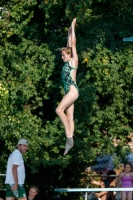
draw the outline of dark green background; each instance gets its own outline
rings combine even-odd
[[[0,50],[0,148],[0,173],[5,173],[8,155],[13,151],[19,138],[26,138],[30,143],[28,153],[24,156],[26,168],[26,187],[33,183],[39,186],[44,195],[45,199],[51,199],[54,194],[52,190],[56,187],[81,187],[81,181],[82,173],[86,166],[90,166],[95,160],[97,156],[106,154],[113,155],[117,153],[115,163],[116,167],[130,149],[128,148],[129,136],[133,129],[133,43],[129,42],[123,42],[122,39],[133,35],[133,14],[132,9],[133,5],[132,1],[116,0],[109,1],[103,0],[70,0],[37,0],[13,0],[7,1],[1,1],[0,38],[1,43]],[[78,99],[75,103],[75,134],[74,139],[75,143],[74,147],[66,157],[63,157],[65,138],[64,129],[55,113],[55,109],[63,96],[63,88],[60,74],[63,64],[60,53],[56,49],[66,45],[68,27],[75,16],[77,19],[76,31],[77,41],[77,49],[79,57],[79,65],[77,77],[77,81],[80,91],[80,95]],[[71,194],[66,194],[61,198],[66,199],[79,199],[78,194],[75,193]],[[117,147],[114,146],[114,139],[120,141]]]

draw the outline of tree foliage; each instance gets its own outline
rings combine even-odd
[[[1,43],[0,50],[0,75],[0,133],[1,157],[0,161],[1,169],[1,173],[5,172],[7,158],[9,154],[14,148],[19,138],[25,137],[30,141],[29,150],[25,156],[25,161],[27,168],[27,184],[34,182],[45,189],[45,197],[50,198],[50,193],[55,186],[70,187],[75,187],[80,185],[80,177],[85,165],[91,165],[97,156],[106,154],[113,155],[117,153],[119,159],[124,158],[129,149],[128,148],[129,136],[132,131],[133,105],[132,107],[133,93],[133,52],[132,43],[123,43],[122,38],[132,36],[133,26],[132,1],[83,0],[79,1],[75,0],[68,1],[54,0],[30,0],[26,1],[22,0],[14,0],[6,1],[1,1],[0,38]],[[77,78],[77,82],[80,89],[80,95],[75,104],[75,146],[66,157],[62,156],[64,149],[65,139],[64,130],[59,120],[54,111],[62,97],[63,91],[60,75],[61,67],[63,64],[60,59],[60,55],[55,49],[66,45],[67,31],[73,17],[77,17],[76,36],[77,34],[77,48],[80,61]],[[117,146],[114,146],[114,140],[120,141]]]

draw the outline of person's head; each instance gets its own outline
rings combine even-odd
[[[111,182],[116,179],[116,172],[112,170],[109,170],[107,173],[107,179],[110,183]],[[112,178],[111,176],[112,174]],[[108,176],[109,176],[109,177],[108,178]]]
[[[39,190],[37,186],[34,185],[30,186],[29,191],[29,192],[28,196],[30,200],[34,199],[34,197],[38,194]]]
[[[87,167],[85,170],[86,173],[88,173],[92,172],[91,167]]]
[[[125,172],[130,172],[132,169],[132,164],[130,162],[126,162],[124,165],[124,168]]]
[[[62,58],[64,62],[67,62],[71,59],[72,55],[72,48],[70,47],[63,47],[58,49],[60,51],[61,51]]]
[[[28,148],[28,141],[25,139],[21,139],[17,142],[19,143],[16,145],[17,148],[20,152],[22,154],[26,152]]]

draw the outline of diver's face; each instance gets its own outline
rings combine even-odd
[[[62,51],[62,55],[61,53],[62,57],[62,58],[64,62],[68,62],[71,58],[71,55],[66,53],[66,51]]]

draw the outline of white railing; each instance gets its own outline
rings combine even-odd
[[[127,189],[123,188],[116,188],[114,187],[110,188],[112,187],[108,188],[89,188],[89,184],[92,182],[89,183],[89,181],[86,188],[55,188],[54,191],[59,192],[85,192],[85,200],[87,200],[88,192],[95,192],[110,191],[133,191],[133,188],[125,188]],[[103,177],[115,177],[115,178],[119,176],[117,175],[113,175],[101,174],[103,175],[99,174],[89,174],[90,177],[100,177],[98,176]]]
[[[133,188],[119,188],[111,187],[113,188],[109,187],[111,188],[55,188],[54,191],[57,192],[85,192],[85,200],[87,200],[88,192],[105,192],[103,191],[112,192],[110,191],[114,192],[129,191],[133,191]]]
[[[111,188],[55,188],[54,191],[59,192],[96,192],[100,191],[99,192],[106,191],[110,192],[108,191],[114,191],[112,192],[117,191],[133,191],[133,187],[131,188],[119,188],[111,187],[113,188],[109,187]]]

